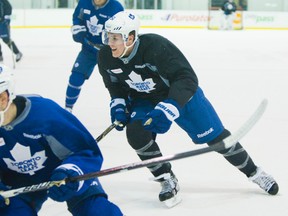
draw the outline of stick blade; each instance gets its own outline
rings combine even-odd
[[[225,148],[229,148],[236,144],[239,140],[243,138],[254,126],[262,116],[266,109],[268,104],[268,100],[267,99],[263,99],[258,107],[246,122],[234,133],[228,137],[223,140],[224,146],[225,144]]]

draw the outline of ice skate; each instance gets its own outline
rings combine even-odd
[[[254,175],[249,177],[249,180],[257,184],[264,190],[268,193],[272,195],[276,195],[278,193],[279,189],[279,187],[277,183],[273,178],[272,176],[266,173],[259,167],[258,167],[255,174]]]
[[[161,191],[159,194],[159,200],[165,204],[166,206],[170,208],[180,203],[181,201],[181,199],[179,195],[177,194],[180,189],[177,178],[175,176],[173,173],[173,172],[169,173],[165,173],[155,178],[154,180],[161,183],[162,190]]]
[[[20,52],[16,54],[16,62],[19,62],[22,58],[23,54]]]

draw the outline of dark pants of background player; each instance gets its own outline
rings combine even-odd
[[[226,129],[225,129],[221,121],[213,107],[204,94],[200,87],[199,87],[193,97],[183,108],[180,113],[180,117],[174,121],[189,135],[189,136],[195,144],[202,144],[207,143],[208,145],[212,145],[232,134]],[[141,99],[137,99],[131,102],[131,119],[129,123],[126,127],[126,133],[128,141],[131,146],[137,153],[141,160],[145,160],[157,157],[162,156],[160,149],[155,140],[155,137],[153,133],[144,129],[141,122],[147,113],[154,109],[155,105],[149,101]],[[256,166],[248,154],[238,142],[236,145],[228,149],[219,152],[233,165],[236,167],[247,176],[249,176],[256,170]],[[171,171],[171,164],[169,162],[148,167],[151,172],[155,177]]]
[[[10,26],[8,25],[4,22],[0,22],[0,37],[7,46],[12,50],[14,54],[18,54],[19,52],[19,50],[14,42],[11,40],[10,35]],[[2,52],[1,45],[0,46],[0,56],[2,56]]]

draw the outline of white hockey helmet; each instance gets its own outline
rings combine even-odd
[[[138,17],[134,14],[130,12],[126,11],[121,11],[116,14],[105,22],[105,29],[103,30],[102,39],[103,44],[108,44],[108,33],[114,33],[121,34],[124,41],[125,42],[127,42],[129,34],[133,31],[135,31],[135,38],[134,43],[138,38],[138,34],[140,26],[140,22]]]
[[[15,99],[14,86],[14,79],[12,70],[8,67],[6,65],[0,64],[0,93],[7,91],[9,95],[9,99],[11,100]]]
[[[7,91],[9,96],[9,100],[7,105],[5,109],[0,111],[0,126],[2,126],[4,119],[4,114],[8,109],[15,98],[16,96],[14,90],[14,80],[12,70],[8,67],[2,64],[0,64],[0,94],[6,91]]]

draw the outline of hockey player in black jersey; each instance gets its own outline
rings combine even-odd
[[[129,143],[141,160],[151,159],[162,155],[156,140],[156,134],[166,133],[173,122],[180,126],[191,138],[196,145],[206,143],[211,146],[230,135],[229,131],[223,125],[213,107],[198,84],[198,79],[193,69],[183,54],[172,42],[157,34],[148,34],[138,35],[140,23],[137,17],[129,12],[119,12],[105,23],[105,29],[102,36],[103,43],[107,45],[100,50],[98,60],[99,71],[103,78],[104,83],[110,94],[111,99],[110,107],[112,123],[116,120],[121,121],[126,128],[126,134]],[[225,159],[268,193],[274,195],[278,193],[278,185],[274,179],[259,167],[255,165],[252,159],[239,142],[229,149],[219,152]],[[148,167],[157,182],[161,183],[162,189],[159,195],[159,199],[170,207],[180,202],[178,194],[179,188],[178,180],[172,170],[169,162]],[[119,125],[116,129],[123,130]]]

